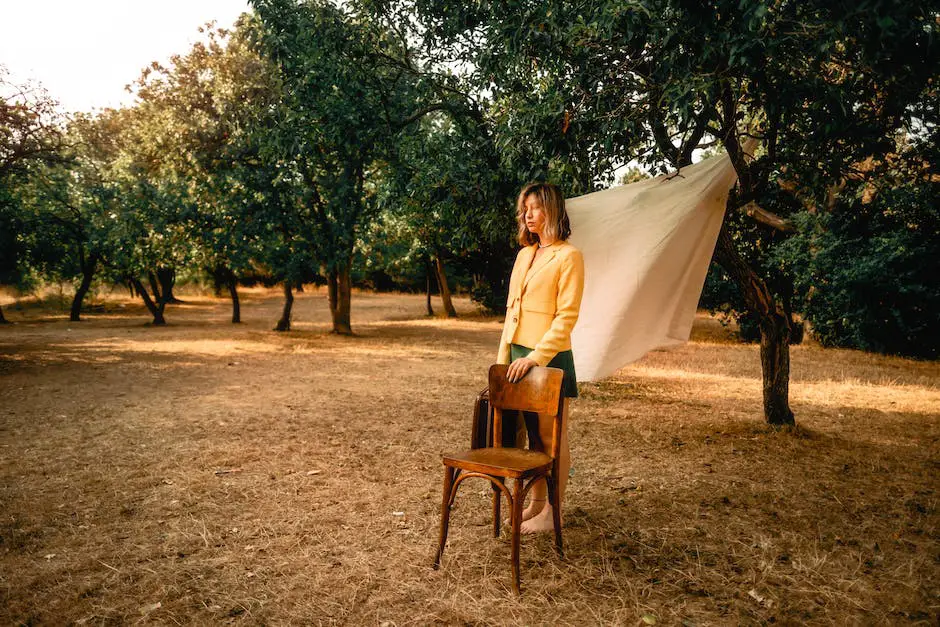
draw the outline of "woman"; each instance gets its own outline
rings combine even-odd
[[[583,288],[584,269],[581,252],[569,243],[570,225],[561,192],[554,184],[532,183],[522,188],[517,201],[518,242],[524,247],[518,254],[511,274],[506,318],[496,363],[509,364],[508,379],[513,382],[520,381],[533,366],[549,366],[564,369],[563,396],[563,424],[560,455],[558,460],[560,505],[564,495],[570,464],[567,432],[568,416],[568,399],[578,395],[571,345],[570,334],[578,318]],[[551,505],[547,503],[547,488],[543,480],[532,488],[532,500],[523,513],[522,533],[533,533],[553,530]],[[539,441],[535,445],[551,441],[553,422],[551,417],[539,415],[538,420]]]

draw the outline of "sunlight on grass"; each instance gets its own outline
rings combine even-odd
[[[293,348],[292,352],[296,354],[313,354],[344,355],[352,357],[379,357],[405,359],[412,361],[433,357],[445,357],[453,353],[453,349],[437,349],[425,347],[417,347],[406,345],[394,345],[388,346],[371,344],[367,346],[351,346],[327,347],[312,345],[301,345]]]
[[[939,364],[807,345],[794,348],[790,398],[798,428],[776,431],[762,421],[759,347],[737,343],[717,321],[698,315],[691,343],[653,352],[609,378],[584,385],[572,409],[571,442],[575,459],[565,516],[566,560],[558,560],[549,538],[523,538],[523,599],[509,594],[509,542],[490,538],[490,488],[482,484],[464,490],[455,506],[450,545],[441,570],[428,568],[440,517],[440,452],[465,448],[475,399],[495,352],[501,322],[496,317],[428,318],[422,295],[358,295],[353,337],[331,335],[322,293],[299,294],[291,333],[270,330],[281,312],[281,294],[273,289],[243,304],[244,324],[228,325],[229,302],[204,298],[174,311],[168,327],[152,327],[141,307],[91,313],[81,326],[50,320],[42,306],[24,323],[9,325],[0,339],[0,374],[5,412],[0,427],[1,572],[23,574],[7,580],[0,609],[3,624],[25,624],[37,606],[48,623],[132,622],[155,601],[196,623],[309,623],[360,608],[351,624],[491,624],[495,615],[523,624],[635,624],[647,614],[662,624],[809,624],[925,623],[935,580],[936,466],[940,409]]]
[[[790,382],[790,397],[793,402],[802,402],[831,407],[851,407],[884,411],[902,411],[940,415],[940,391],[923,386],[896,383],[889,381],[882,383],[871,383],[849,378],[844,380],[827,380],[808,382]],[[760,378],[740,377],[716,374],[709,374],[682,369],[660,368],[637,365],[620,370],[621,375],[674,382],[681,387],[683,383],[695,383],[697,399],[752,399],[761,393],[762,384]]]
[[[59,348],[71,350],[85,350],[95,352],[161,353],[187,355],[226,356],[249,353],[274,353],[281,352],[285,349],[274,344],[243,339],[235,340],[215,340],[209,339],[187,340],[166,340],[154,341],[120,340],[107,339],[86,343],[74,343],[67,345],[50,345]]]

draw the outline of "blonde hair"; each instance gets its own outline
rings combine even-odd
[[[539,199],[545,213],[545,221],[544,234],[549,238],[562,241],[567,240],[571,233],[570,222],[565,207],[564,197],[559,188],[554,184],[542,182],[531,182],[523,187],[517,199],[516,208],[518,231],[518,241],[521,246],[528,246],[536,243],[540,240],[537,235],[528,230],[525,223],[525,201],[529,196],[534,195]]]

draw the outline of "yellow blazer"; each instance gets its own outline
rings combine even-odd
[[[512,271],[507,302],[507,312],[496,363],[510,364],[510,343],[534,348],[527,356],[541,366],[546,366],[558,353],[571,348],[570,334],[578,318],[583,291],[584,271],[582,252],[565,241],[557,241],[546,249],[537,261],[532,262],[538,248],[537,243],[520,249]]]

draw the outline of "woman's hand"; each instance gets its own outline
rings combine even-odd
[[[512,362],[509,366],[507,373],[507,379],[514,384],[522,379],[532,367],[537,366],[537,363],[533,360],[526,357],[522,357]]]

